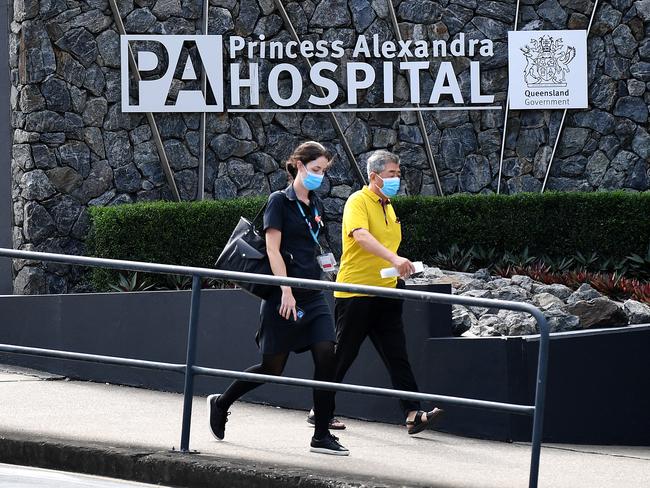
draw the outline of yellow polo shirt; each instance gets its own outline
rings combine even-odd
[[[380,197],[365,186],[361,190],[357,191],[348,198],[344,209],[342,223],[342,253],[339,272],[337,276],[337,283],[357,284],[395,288],[397,284],[397,277],[381,278],[379,270],[392,266],[389,262],[366,251],[357,243],[352,234],[355,229],[366,229],[383,245],[393,252],[397,252],[401,239],[401,225],[390,202],[382,205]],[[336,291],[333,295],[337,298],[347,298],[366,295]]]

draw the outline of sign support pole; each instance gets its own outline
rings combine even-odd
[[[564,109],[563,114],[558,131],[549,162],[547,168],[544,180],[540,193],[544,192],[546,188],[547,182],[550,172],[557,148],[560,140],[568,109]],[[600,0],[595,0],[595,3],[587,30],[587,36],[589,35],[595,16],[596,11]]]
[[[174,200],[181,201],[180,197],[169,162],[168,158],[165,151],[158,128],[152,113],[147,111],[146,115],[156,146],[161,165],[164,172],[171,192]],[[125,28],[115,0],[108,0],[113,14],[116,27],[120,35],[126,35]],[[135,61],[133,53],[130,46],[128,45],[129,63],[135,73],[138,83],[141,79]]]
[[[366,177],[359,167],[356,159],[346,138],[342,128],[337,119],[335,114],[330,111],[329,114],[332,124],[337,132],[347,156],[351,164],[353,172],[354,172],[362,186],[367,184]],[[281,0],[273,0],[290,34],[295,41],[300,43],[300,39],[293,25]],[[310,59],[305,57],[305,60],[311,69],[312,65]],[[324,90],[320,87],[318,87],[321,96],[325,97]],[[328,105],[328,109],[332,109],[331,105]]]
[[[510,87],[508,86],[504,118],[501,149],[500,154],[498,177],[497,186],[497,194],[500,194],[501,181],[502,175],[503,166],[503,162],[505,147],[507,132],[507,124],[509,112],[510,102]],[[515,16],[514,31],[517,31],[518,27],[519,14],[520,4],[520,0],[517,0]]]
[[[418,120],[418,123],[425,147],[426,155],[436,183],[436,187],[439,196],[444,196],[431,146],[428,136],[424,120],[421,111],[416,111],[416,115]],[[392,23],[398,41],[402,42],[402,38],[394,7],[392,0],[387,0]],[[408,61],[407,57],[404,56],[403,60]],[[419,108],[421,104],[415,104],[415,106]]]
[[[201,201],[205,200],[205,175],[206,153],[206,148],[207,142],[206,138],[207,120],[207,113],[203,112],[200,116],[200,145],[201,143],[200,151],[198,173],[197,193],[196,200]],[[203,35],[208,35],[209,0],[203,0],[203,8],[202,29]],[[201,88],[205,100],[207,91],[207,75],[204,68],[201,75]]]

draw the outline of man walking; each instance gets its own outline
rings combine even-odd
[[[401,175],[398,156],[385,150],[378,150],[370,156],[367,163],[369,185],[351,195],[345,205],[342,224],[342,256],[337,282],[394,288],[398,287],[398,278],[381,278],[380,270],[391,266],[396,268],[401,278],[408,278],[415,270],[411,261],[397,254],[401,239],[401,225],[389,200],[399,192]],[[402,300],[336,291],[335,295],[335,316],[337,335],[336,358],[336,381],[340,383],[354,361],[365,338],[369,337],[388,370],[394,389],[410,391],[419,391],[408,358],[402,316]],[[422,412],[419,401],[399,400],[405,415],[408,434],[416,434],[428,427],[443,411],[437,408],[429,412]],[[340,421],[333,418],[329,428],[346,428]]]

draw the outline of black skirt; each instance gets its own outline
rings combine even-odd
[[[303,318],[296,322],[291,319],[286,321],[278,312],[281,300],[281,294],[273,295],[270,299],[262,301],[260,309],[260,327],[257,338],[258,346],[263,354],[272,354],[285,353],[293,351],[299,353],[309,350],[312,345],[324,341],[335,342],[336,338],[332,313],[322,292],[318,292],[302,297],[296,297],[297,306],[305,312]]]

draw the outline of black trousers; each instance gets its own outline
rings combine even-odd
[[[418,387],[408,359],[402,316],[403,300],[378,297],[354,297],[350,298],[336,298],[335,303],[335,316],[337,335],[335,380],[340,383],[357,356],[360,348],[366,337],[370,338],[390,374],[391,381],[394,389],[418,392]],[[400,400],[400,405],[406,415],[409,411],[422,409],[419,402],[410,400]]]

